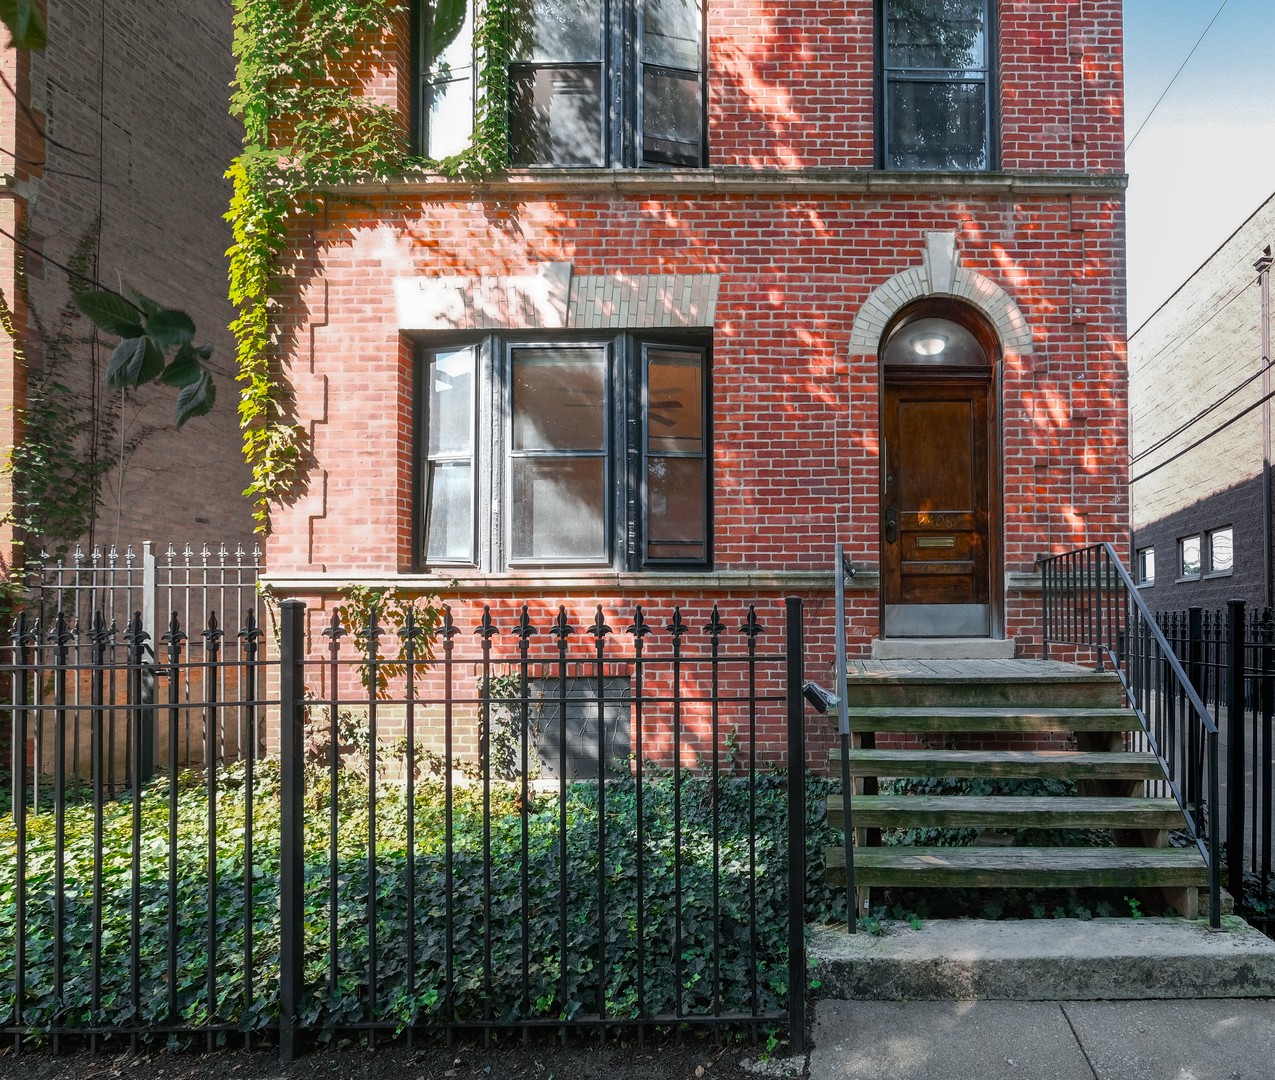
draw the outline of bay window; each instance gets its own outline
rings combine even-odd
[[[710,439],[707,400],[707,348],[693,342],[626,335],[613,338],[571,341],[518,340],[494,335],[477,342],[421,347],[418,365],[418,562],[425,567],[468,566],[496,572],[527,567],[572,567],[627,570],[661,567],[706,568],[709,562]]]

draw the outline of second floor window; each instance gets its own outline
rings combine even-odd
[[[881,149],[884,168],[900,170],[985,170],[993,167],[992,96],[992,0],[881,0]]]
[[[508,122],[510,161],[516,166],[639,167],[698,167],[704,164],[702,22],[700,0],[528,0],[510,35]],[[470,0],[434,0],[421,6],[421,144],[426,157],[440,158],[463,150],[471,134],[475,97],[474,11]]]

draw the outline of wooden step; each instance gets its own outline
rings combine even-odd
[[[899,846],[855,848],[855,887],[968,888],[999,887],[1042,888],[1093,887],[1097,888],[1206,887],[1207,871],[1199,852],[1193,848],[997,848],[917,847]],[[845,861],[843,848],[825,849],[828,882],[835,885],[845,885]]]
[[[1183,814],[1174,799],[1123,797],[902,795],[863,795],[853,799],[853,819],[855,828],[962,828],[1012,830],[1027,829],[1106,829],[1171,830],[1184,826]],[[843,828],[842,796],[828,797],[828,823],[835,829]]]
[[[1089,709],[1065,708],[1031,708],[1023,706],[1010,708],[858,707],[848,709],[851,732],[899,732],[941,734],[945,733],[976,732],[993,734],[1047,732],[1112,732],[1141,731],[1141,725],[1132,710],[1121,708]]]
[[[1117,676],[1110,672],[1100,673],[1068,664],[1037,660],[971,660],[934,662],[908,661],[852,661],[849,666],[847,684],[848,702],[857,708],[896,705],[970,707],[983,706],[1038,705],[1045,700],[1060,707],[1118,707],[1125,704],[1124,692]]]
[[[1098,753],[1061,750],[1035,751],[893,750],[851,749],[850,758],[852,776],[907,777],[933,776],[938,777],[1021,778],[1162,780],[1165,776],[1154,754],[1114,752]],[[830,755],[833,776],[840,776],[840,750],[837,746]]]

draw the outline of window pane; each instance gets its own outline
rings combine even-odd
[[[701,18],[698,0],[645,0],[643,7],[643,60],[647,63],[697,70],[700,66],[699,49]]]
[[[1154,548],[1145,548],[1138,551],[1138,583],[1153,584],[1155,579],[1155,555]]]
[[[647,65],[643,70],[642,143],[644,161],[650,163],[698,166],[700,162],[700,122],[701,116],[698,73],[672,70]]]
[[[601,60],[602,0],[531,0],[529,16],[522,16],[514,21],[511,57],[515,60],[540,62],[583,61]]]
[[[1209,566],[1210,572],[1217,573],[1233,571],[1233,538],[1232,529],[1227,528],[1212,532],[1209,536],[1210,544],[1210,555]]]
[[[702,458],[650,457],[647,464],[647,556],[651,559],[673,559],[702,560],[706,555],[705,530],[705,491],[704,462]]]
[[[422,69],[427,75],[451,75],[468,70],[472,63],[473,47],[473,26],[471,5],[465,0],[436,0],[422,5],[422,13],[424,40],[424,53]]]
[[[598,457],[544,458],[514,458],[512,469],[511,555],[514,560],[605,559],[605,543],[605,477],[604,460]]]
[[[465,150],[472,134],[473,102],[473,29],[471,5],[465,0],[438,0],[433,4],[422,5],[423,31],[423,107],[425,111],[424,154],[439,159]]]
[[[428,468],[428,494],[426,502],[426,527],[425,558],[427,562],[454,561],[472,562],[474,527],[473,529],[472,468],[468,462],[431,463]]]
[[[510,149],[512,162],[517,165],[553,164],[570,165],[602,165],[601,65],[570,67],[514,67],[510,73]]]
[[[513,352],[513,451],[545,451],[605,451],[606,357],[602,349],[518,349]]]
[[[473,392],[474,350],[464,349],[455,351],[435,354],[430,361],[428,375],[430,384],[428,406],[429,425],[428,452],[430,457],[471,453],[474,404]]]
[[[685,353],[652,351],[648,355],[647,384],[647,450],[653,454],[679,453],[701,455],[704,448],[704,423],[702,362],[699,355]]]
[[[1179,577],[1199,577],[1201,570],[1201,543],[1198,535],[1179,540],[1180,569]]]
[[[472,136],[473,112],[472,81],[467,77],[430,82],[425,87],[427,118],[425,155],[436,159],[450,156],[466,149]]]
[[[985,88],[984,83],[897,81],[889,83],[887,142],[889,149],[889,165],[896,168],[935,169],[981,169],[987,166]]]
[[[886,366],[989,366],[989,357],[974,335],[963,326],[950,320],[937,317],[924,317],[905,323],[891,333],[884,350],[883,361]]]
[[[926,69],[952,71],[980,70],[986,68],[985,0],[889,0],[887,19],[887,65],[893,68]]]

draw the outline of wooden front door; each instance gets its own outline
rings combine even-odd
[[[887,637],[954,637],[989,636],[992,631],[992,495],[991,378],[985,377],[887,375],[884,382],[882,438],[882,510],[881,523],[883,635]]]

